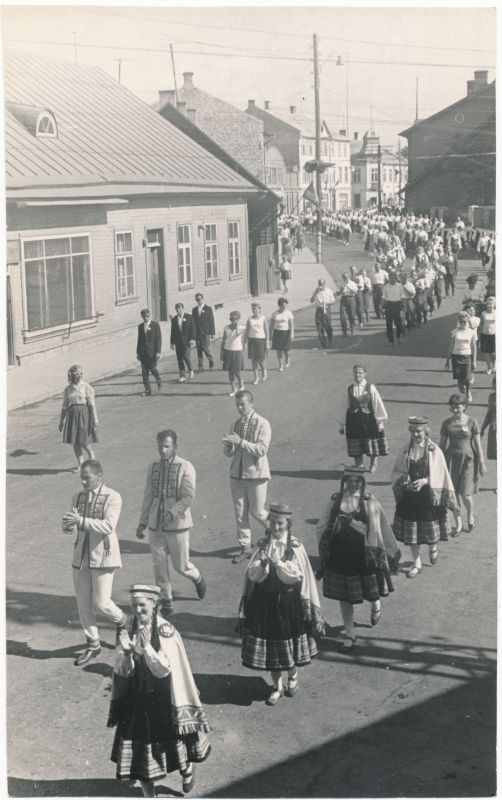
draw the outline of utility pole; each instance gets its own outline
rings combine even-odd
[[[176,107],[178,104],[178,93],[176,75],[173,46],[174,45],[170,44],[171,57],[172,63],[174,82],[175,89]]]
[[[346,135],[350,140],[349,123],[349,61],[347,52],[345,56],[346,64]]]
[[[402,185],[401,162],[401,151],[400,138],[398,141],[398,173],[399,197],[399,201],[400,203],[402,199],[401,196]]]
[[[317,167],[316,170],[316,192],[318,200],[317,215],[316,248],[316,259],[317,263],[321,263],[322,237],[322,191],[320,166],[321,158],[321,125],[320,102],[320,85],[319,66],[318,43],[317,35],[313,34],[314,71],[315,112],[315,159]]]
[[[380,212],[382,208],[382,182],[381,178],[382,178],[381,174],[382,170],[381,151],[381,147],[378,143],[378,208]]]

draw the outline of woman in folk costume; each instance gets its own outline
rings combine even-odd
[[[381,615],[380,599],[394,590],[390,572],[396,572],[400,557],[399,547],[379,501],[371,493],[366,492],[364,470],[360,467],[346,467],[343,473],[340,491],[332,496],[325,511],[318,524],[319,549],[321,565],[316,577],[323,580],[323,596],[339,601],[346,634],[343,647],[351,650],[356,642],[354,630],[354,606],[366,600],[371,603],[370,619],[372,627],[379,622]]]
[[[410,441],[399,451],[393,469],[391,478],[396,504],[393,528],[396,539],[410,547],[414,563],[407,573],[407,577],[413,578],[421,572],[422,566],[420,551],[421,545],[428,545],[430,564],[435,565],[438,559],[438,541],[447,540],[450,532],[448,517],[448,508],[458,515],[459,510],[454,487],[441,449],[429,439],[428,422],[427,417],[409,417]]]
[[[120,632],[116,660],[112,682],[112,697],[107,727],[117,726],[110,760],[117,764],[117,776],[118,780],[140,781],[144,797],[155,797],[154,782],[177,769],[181,773],[183,792],[190,792],[194,782],[192,764],[206,760],[211,750],[206,734],[210,729],[205,713],[202,707],[181,637],[172,624],[164,620],[157,611],[160,594],[160,587],[138,584],[131,587],[131,602],[133,613],[128,626]]]
[[[318,654],[313,632],[324,634],[324,627],[315,578],[304,546],[291,534],[292,511],[287,505],[270,505],[269,528],[265,537],[260,540],[246,570],[243,595],[239,612],[242,637],[242,662],[244,666],[253,669],[270,671],[274,688],[266,701],[267,705],[275,705],[283,693],[291,697],[298,691],[298,677],[297,668],[311,663],[311,658]],[[287,671],[287,682],[284,688],[282,671]]]
[[[354,381],[348,388],[343,397],[339,417],[339,432],[346,435],[348,455],[354,458],[355,466],[363,466],[364,454],[370,456],[370,463],[369,472],[375,473],[377,465],[377,457],[387,455],[389,450],[384,428],[384,422],[388,417],[386,410],[379,393],[375,386],[367,382],[365,368],[361,365],[354,365],[353,370]]]

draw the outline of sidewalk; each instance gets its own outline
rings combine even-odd
[[[55,395],[61,395],[66,381],[67,370],[71,363],[79,362],[83,368],[86,380],[93,384],[99,379],[132,369],[138,371],[138,393],[141,389],[140,367],[135,355],[137,327],[122,331],[121,335],[102,340],[97,344],[82,343],[82,347],[78,354],[73,349],[70,356],[63,350],[52,356],[33,360],[24,368],[10,368],[7,372],[7,410],[9,411],[44,400]],[[315,264],[315,255],[306,247],[302,255],[294,257],[292,267],[292,279],[289,284],[287,297],[290,311],[308,306],[319,277],[325,278],[327,286],[333,286],[333,281],[323,264]],[[239,310],[244,321],[251,313],[250,305],[253,299],[259,302],[267,319],[277,307],[277,299],[283,294],[278,290],[255,298],[248,295],[217,310],[215,316],[217,336],[221,336],[222,331],[231,310]],[[160,365],[175,358],[174,352],[169,349],[170,322],[162,322],[163,354]],[[218,353],[216,345],[213,352]]]

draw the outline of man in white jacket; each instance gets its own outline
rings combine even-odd
[[[190,561],[189,552],[190,532],[193,525],[190,506],[195,496],[196,476],[195,469],[191,463],[177,455],[177,434],[171,429],[160,431],[157,435],[157,444],[161,459],[150,464],[148,468],[142,506],[136,536],[140,539],[145,538],[145,528],[149,528],[149,536],[155,579],[161,590],[162,608],[164,616],[174,614],[174,608],[171,583],[169,577],[168,558],[170,554],[175,571],[194,582],[199,599],[203,599],[206,593],[206,583],[199,569]]]

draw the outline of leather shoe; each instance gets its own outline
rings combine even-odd
[[[204,579],[201,575],[199,580],[195,582],[195,587],[199,598],[202,599],[205,597],[207,591],[207,587],[206,583]]]
[[[189,774],[182,774],[182,789],[184,793],[189,793],[192,789],[194,785],[194,775],[192,770]]]
[[[101,652],[101,647],[100,645],[96,647],[87,647],[84,652],[79,655],[74,661],[74,665],[79,667],[84,666],[88,663],[94,658]]]

